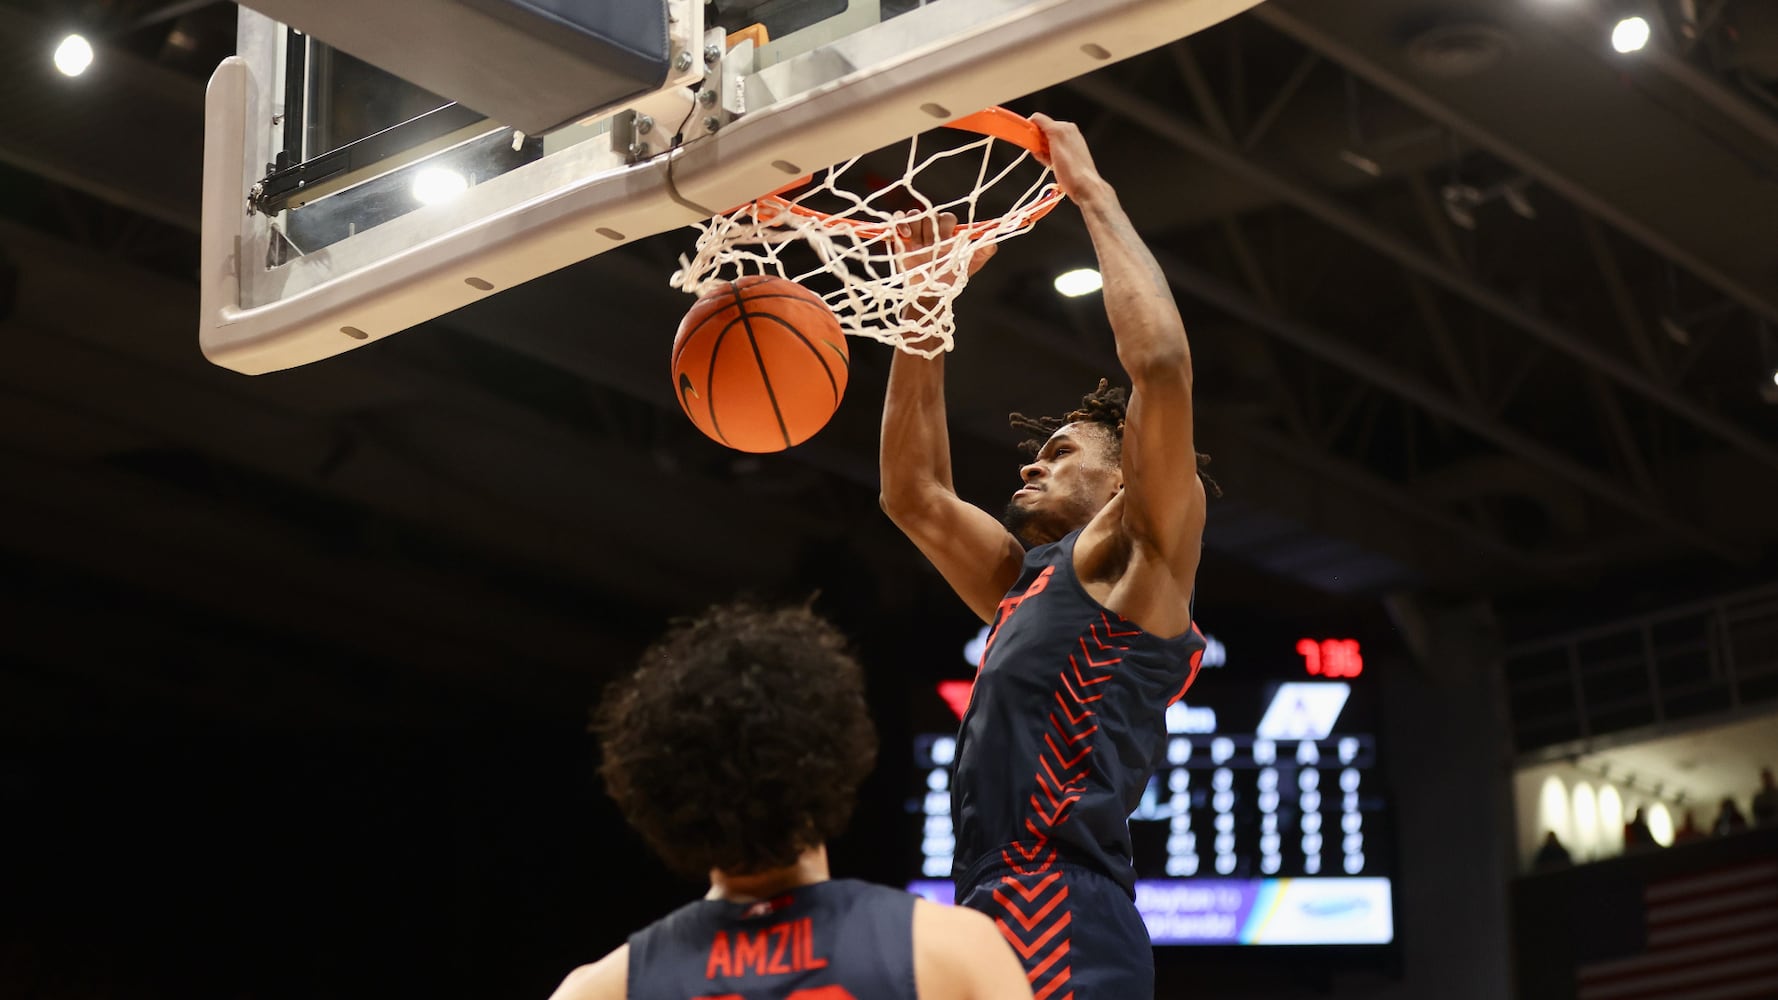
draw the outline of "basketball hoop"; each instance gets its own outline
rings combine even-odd
[[[701,224],[693,256],[681,258],[672,286],[700,297],[715,286],[752,273],[784,277],[817,291],[833,310],[847,334],[872,338],[913,354],[931,358],[953,346],[952,304],[967,284],[969,263],[979,248],[1025,233],[1057,204],[1064,194],[1038,156],[1048,154],[1045,139],[1034,123],[1004,108],[994,107],[948,123],[947,128],[981,138],[920,157],[920,136],[910,140],[903,175],[890,181],[859,168],[861,156],[829,168],[818,182],[811,178],[718,215]],[[904,269],[896,225],[935,219],[946,211],[959,218],[955,235],[931,249],[931,258]],[[979,156],[972,179],[934,197],[915,183],[940,192],[940,175],[957,173]]]

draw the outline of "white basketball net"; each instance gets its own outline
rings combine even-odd
[[[904,176],[898,184],[875,181],[876,189],[861,197],[847,188],[867,189],[872,184],[845,176],[859,161],[857,157],[835,166],[793,198],[761,198],[695,226],[700,232],[693,256],[682,256],[672,286],[701,297],[717,285],[750,274],[776,275],[813,287],[833,309],[846,334],[870,338],[927,358],[952,349],[955,326],[951,306],[967,285],[969,262],[982,245],[998,243],[1027,231],[1062,196],[1048,169],[1017,145],[985,136],[978,140],[919,159],[919,138],[910,141]],[[933,201],[918,186],[920,175],[946,159],[979,155],[973,190],[947,201]],[[906,260],[894,226],[933,219],[945,211],[959,219],[956,236]],[[978,204],[984,194],[1004,183],[1012,191],[1018,174],[1037,175],[999,218],[983,217]],[[813,248],[816,265],[783,260],[786,250],[802,244]],[[992,168],[994,143],[1019,151],[1009,164]],[[899,212],[882,204],[893,191]],[[826,211],[809,209],[812,200]]]

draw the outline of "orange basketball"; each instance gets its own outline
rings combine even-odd
[[[838,407],[848,382],[849,356],[841,326],[829,306],[816,294],[785,278],[750,274],[725,283],[696,302],[679,326],[672,352],[672,369],[677,396],[686,414],[705,435],[734,449],[759,453],[780,451],[808,440],[826,424]]]

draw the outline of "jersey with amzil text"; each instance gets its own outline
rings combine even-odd
[[[852,880],[832,880],[794,889],[770,900],[746,903],[704,899],[687,905],[629,937],[627,1000],[912,1000],[916,997],[912,948],[913,896],[897,890]]]
[[[954,878],[965,889],[991,868],[1036,869],[1058,859],[1102,871],[1133,894],[1134,876],[1127,819],[1165,755],[1165,709],[1181,698],[1195,677],[1205,643],[1194,624],[1183,636],[1161,639],[1098,604],[1083,588],[1072,565],[1079,530],[1058,541],[1028,550],[1020,577],[997,609],[958,740],[953,798]]]

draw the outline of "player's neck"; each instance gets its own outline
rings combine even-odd
[[[768,899],[792,889],[829,880],[830,875],[825,845],[804,851],[795,863],[787,867],[749,874],[728,874],[716,869],[710,872],[711,888],[706,898],[745,903]]]

